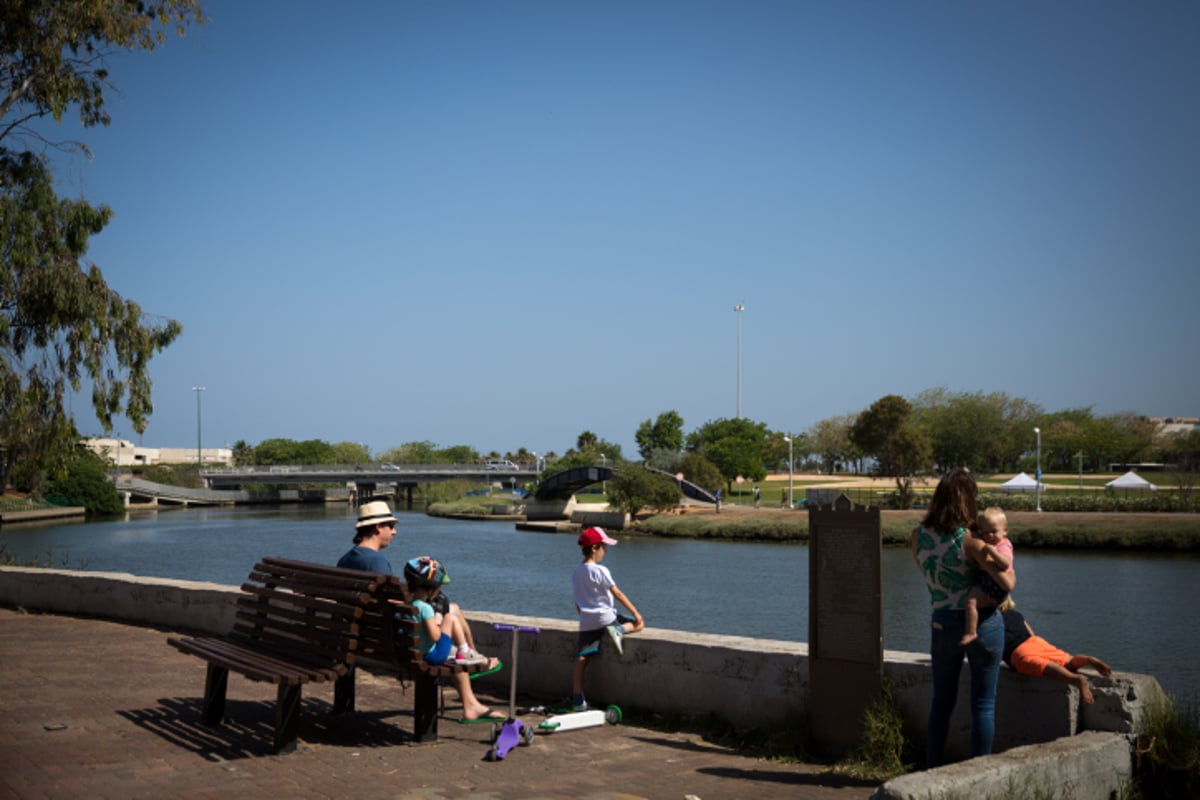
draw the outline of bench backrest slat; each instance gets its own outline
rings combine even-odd
[[[381,581],[378,575],[277,558],[264,558],[255,566],[238,597],[234,628],[227,638],[259,648],[267,654],[309,666],[316,670],[337,669],[340,675],[353,662],[359,631],[358,623]]]
[[[263,587],[248,583],[241,586],[244,594],[239,596],[239,611],[248,614],[278,608],[290,610],[305,614],[327,618],[338,618],[350,621],[359,619],[363,613],[363,606],[370,596],[364,595],[352,599],[329,597],[329,593],[313,587],[295,591],[284,591],[277,587]]]

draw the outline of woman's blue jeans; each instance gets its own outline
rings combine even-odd
[[[933,612],[930,650],[933,674],[933,696],[927,728],[927,767],[932,768],[942,764],[951,715],[955,707],[963,657],[967,657],[971,674],[971,708],[972,720],[970,750],[972,757],[991,754],[994,731],[995,698],[1004,642],[1004,629],[1001,615],[992,608],[981,608],[977,642],[967,649],[959,645],[964,632],[965,612],[961,610],[937,610]]]

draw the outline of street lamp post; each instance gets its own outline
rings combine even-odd
[[[606,468],[606,455],[601,452],[600,456],[602,463],[602,468]],[[602,480],[602,492],[606,495],[606,480]]]
[[[784,440],[789,444],[789,475],[788,498],[788,504],[789,510],[794,510],[793,479],[793,438],[785,435]]]
[[[1040,459],[1041,441],[1040,432],[1040,428],[1036,427],[1033,429],[1036,436],[1036,512],[1042,512],[1041,502],[1042,482],[1041,484],[1042,473]]]
[[[744,307],[741,303],[734,306],[737,320],[737,393],[736,419],[740,419],[741,415],[741,376],[742,372],[741,357],[741,317]]]
[[[205,391],[207,387],[199,386],[193,386],[192,389],[196,393],[197,407],[197,463],[198,469],[202,468],[201,431],[201,392]]]

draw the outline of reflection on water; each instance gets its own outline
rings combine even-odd
[[[1154,674],[1169,691],[1200,693],[1200,643],[1190,633],[1196,626],[1186,613],[1200,562],[1196,556],[1052,554],[1017,549],[1017,603],[1038,633],[1067,650],[1097,655],[1121,670]],[[354,516],[344,505],[256,508],[172,510],[107,522],[4,527],[3,545],[20,560],[50,556],[55,565],[239,585],[259,557],[273,555],[332,564],[352,543]],[[652,627],[798,641],[808,640],[808,550],[805,546],[618,537],[621,544],[609,549],[605,563]],[[447,564],[452,580],[447,593],[466,608],[574,620],[569,575],[581,557],[573,536],[517,531],[511,522],[463,522],[403,513],[397,538],[386,552],[398,570],[403,559],[422,554],[435,555]],[[926,652],[928,645],[928,602],[926,590],[907,550],[888,548],[883,556],[884,642],[887,649]]]

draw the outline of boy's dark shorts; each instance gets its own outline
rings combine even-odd
[[[601,640],[606,632],[607,626],[578,633],[578,657],[590,657],[598,654]],[[618,613],[616,621],[612,624],[622,625],[636,621],[631,617]]]
[[[450,601],[444,594],[440,593],[429,601],[429,603],[434,610],[444,616],[450,613]]]

